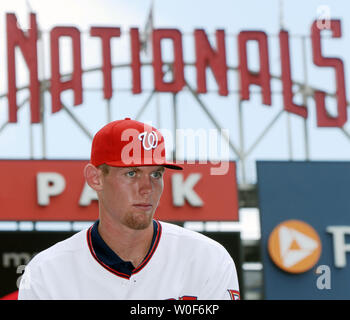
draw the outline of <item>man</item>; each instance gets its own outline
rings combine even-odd
[[[163,189],[163,175],[166,168],[182,170],[177,164],[165,161],[164,138],[158,130],[143,123],[126,118],[107,124],[94,136],[91,153],[91,160],[84,170],[85,179],[91,188],[97,192],[99,207],[99,218],[89,229],[81,231],[70,238],[58,243],[35,256],[27,266],[20,285],[19,299],[154,299],[239,299],[239,286],[234,262],[226,250],[218,243],[198,233],[167,223],[153,220]]]

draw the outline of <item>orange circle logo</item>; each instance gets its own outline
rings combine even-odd
[[[310,269],[316,264],[320,257],[321,251],[321,241],[316,231],[308,224],[299,220],[289,220],[281,223],[272,231],[268,240],[268,251],[271,258],[278,267],[283,270],[290,273],[303,273]]]

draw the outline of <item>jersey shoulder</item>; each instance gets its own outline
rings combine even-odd
[[[161,222],[162,228],[162,232],[165,238],[169,241],[177,241],[181,246],[191,248],[195,248],[198,250],[202,249],[203,250],[209,250],[225,256],[229,255],[225,247],[218,242],[198,232],[173,224],[165,222]]]

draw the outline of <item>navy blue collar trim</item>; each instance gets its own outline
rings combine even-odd
[[[132,274],[136,273],[142,269],[148,262],[152,256],[158,245],[161,234],[161,226],[159,222],[153,219],[153,235],[152,240],[149,251],[140,265],[136,269],[130,261],[123,261],[104,241],[98,232],[98,228],[99,220],[97,220],[89,229],[87,233],[87,240],[90,251],[94,258],[105,268],[111,272],[121,277],[128,279],[130,278]]]

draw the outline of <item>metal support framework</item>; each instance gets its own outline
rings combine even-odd
[[[241,190],[248,190],[253,187],[252,183],[247,180],[247,161],[253,152],[282,116],[286,112],[282,106],[273,118],[255,138],[250,146],[246,145],[245,137],[244,118],[243,114],[244,108],[244,101],[240,101],[239,90],[231,90],[228,95],[237,95],[236,104],[238,114],[239,146],[235,145],[228,135],[223,132],[223,137],[228,145],[230,150],[236,156],[233,160],[237,161],[240,168],[240,184]],[[308,36],[299,36],[302,43],[302,61],[304,73],[303,83],[293,81],[293,87],[297,88],[296,93],[301,93],[303,104],[308,107],[308,98],[313,96],[313,94],[317,89],[310,86],[308,82],[306,44]],[[40,79],[41,106],[42,158],[47,159],[46,145],[50,142],[47,141],[45,126],[45,114],[44,93],[50,89],[50,79],[42,79],[44,72],[41,68]],[[198,94],[194,88],[186,81],[184,90],[189,92],[204,114],[219,132],[222,128],[219,121],[215,115],[211,112],[206,103],[204,98]],[[136,120],[140,120],[153,99],[156,98],[156,104],[155,121],[159,127],[161,119],[160,112],[159,95],[167,93],[156,92],[153,88],[153,90],[144,90],[146,98],[139,108],[135,118]],[[64,111],[85,136],[92,140],[93,135],[88,128],[75,114],[67,105],[63,104],[62,107]],[[179,102],[178,96],[181,92],[172,95],[174,136],[176,140],[176,130],[181,127],[179,111]],[[293,150],[292,131],[290,115],[288,114],[286,118],[287,122],[287,128],[288,160],[293,160]],[[305,160],[311,160],[310,149],[309,132],[307,124],[307,118],[304,121],[304,154]],[[116,108],[110,99],[106,101],[106,118],[107,122],[113,121],[112,112],[112,108]],[[29,135],[30,139],[30,158],[33,158],[33,135],[31,127]],[[131,68],[129,63],[116,64],[111,67],[114,69]],[[101,67],[93,67],[83,71],[84,74],[96,72],[101,72]],[[24,105],[29,104],[29,96],[19,103],[18,109],[22,109]],[[166,69],[164,73],[172,72],[172,63],[164,63]],[[350,142],[350,133],[344,128],[339,129]],[[8,124],[6,120],[0,126],[0,134],[4,131]],[[230,66],[228,71],[237,73],[238,79],[238,68]],[[102,88],[83,88],[87,91],[102,91]],[[336,93],[326,93],[326,97],[336,98]],[[28,86],[22,86],[16,90],[19,91],[28,90]],[[173,154],[175,160],[177,143],[175,139]],[[185,63],[185,67],[194,67],[194,63]],[[152,66],[152,62],[142,63],[142,66]],[[0,99],[7,99],[7,93],[0,95]],[[281,80],[281,77],[277,75],[272,75],[271,78]],[[131,92],[130,88],[120,89],[114,91],[127,91]],[[71,74],[64,74],[61,78],[70,78]],[[43,43],[40,47],[43,56]],[[272,92],[272,94],[280,94],[280,92]],[[346,105],[350,105],[348,101]]]

